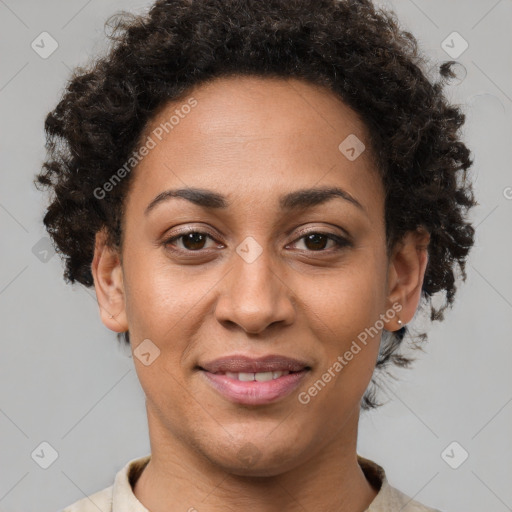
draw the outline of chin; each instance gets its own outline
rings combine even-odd
[[[299,458],[296,445],[285,446],[277,439],[275,443],[265,442],[256,443],[248,440],[240,444],[232,443],[219,452],[213,457],[209,457],[211,461],[222,467],[225,471],[233,475],[256,477],[268,477],[280,475],[294,468],[298,463],[297,459]]]

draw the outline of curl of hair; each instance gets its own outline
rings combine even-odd
[[[65,262],[64,280],[93,286],[91,269],[96,233],[105,228],[110,245],[121,248],[124,202],[130,181],[130,174],[101,200],[93,192],[107,182],[116,170],[122,167],[138,145],[146,125],[166,102],[185,98],[191,88],[221,76],[242,75],[300,79],[329,88],[359,115],[368,128],[371,148],[385,187],[385,215],[388,252],[405,233],[422,227],[430,233],[429,258],[422,290],[423,305],[430,305],[430,320],[443,320],[445,309],[453,304],[457,268],[465,281],[465,260],[474,242],[474,229],[466,218],[467,210],[476,204],[466,173],[473,161],[458,132],[466,118],[459,108],[448,103],[442,89],[452,75],[453,60],[440,65],[438,81],[430,80],[424,70],[427,62],[411,33],[401,29],[394,12],[376,8],[370,0],[157,0],[145,14],[134,15],[121,11],[107,20],[111,45],[107,53],[85,67],[76,67],[57,106],[45,118],[47,158],[35,180],[37,188],[48,188],[54,193],[43,219],[56,249]],[[398,353],[408,327],[395,332],[384,331],[376,369],[385,370],[390,364],[406,368],[414,359]],[[375,391],[370,385],[360,404],[364,410],[378,407]],[[442,291],[446,298],[439,308],[434,307],[430,297]]]

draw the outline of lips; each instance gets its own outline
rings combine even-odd
[[[200,376],[206,384],[230,402],[246,406],[257,406],[269,404],[283,399],[300,386],[311,369],[308,362],[281,355],[268,355],[263,357],[255,358],[240,354],[234,354],[203,363],[198,367]]]
[[[239,354],[235,354],[230,356],[219,358],[200,365],[200,368],[213,374],[238,373],[251,373],[282,372],[299,372],[310,368],[308,362],[280,355],[269,355],[257,358],[253,358]]]

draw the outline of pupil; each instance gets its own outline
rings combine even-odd
[[[325,242],[326,238],[325,235],[319,234],[311,234],[306,237],[306,247],[307,245],[309,249],[321,249],[325,248]],[[308,246],[308,241],[313,241],[313,246],[314,244],[319,242],[319,240],[322,240],[323,238],[324,243],[320,242],[320,247],[316,246],[317,247],[312,247]]]
[[[204,236],[202,234],[198,233],[188,233],[185,237],[184,241],[185,245],[188,249],[201,249],[204,244]],[[203,241],[203,244],[201,244],[201,238],[203,238],[202,243]],[[199,247],[198,247],[193,244],[199,244]],[[188,245],[192,242],[192,246]]]

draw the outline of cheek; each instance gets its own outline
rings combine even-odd
[[[214,284],[213,279],[209,279],[207,275],[200,279],[195,278],[190,267],[182,269],[175,265],[171,265],[162,255],[159,249],[149,252],[133,250],[126,250],[125,285],[126,307],[130,332],[134,334],[133,339],[151,337],[158,341],[159,346],[165,344],[171,337],[174,342],[180,340],[172,333],[182,329],[191,321],[194,308],[200,306],[201,298],[205,296]]]
[[[184,393],[182,378],[178,370],[181,366],[181,361],[189,346],[194,329],[190,322],[196,322],[201,315],[194,315],[195,308],[200,307],[200,299],[207,291],[211,287],[210,283],[188,277],[176,267],[171,268],[154,249],[151,254],[144,251],[126,250],[125,281],[126,309],[132,347],[135,351],[133,358],[137,375],[151,409],[163,422],[170,411],[186,407],[188,394]],[[148,339],[158,347],[158,351],[152,352],[150,364],[145,365],[143,358],[137,358],[137,346]],[[150,352],[156,349],[150,348]]]
[[[382,326],[379,319],[385,304],[385,287],[379,284],[385,280],[385,273],[379,259],[368,256],[358,258],[359,264],[355,264],[342,269],[333,277],[303,281],[302,295],[307,298],[304,305],[310,326],[314,329],[317,338],[321,341],[319,347],[323,354],[317,377],[326,383],[328,390],[318,404],[345,401],[354,404],[364,392],[373,373],[380,343]]]
[[[381,264],[376,260],[371,259],[369,255],[354,258],[359,263],[349,265],[320,278],[303,279],[296,285],[301,288],[306,309],[311,311],[313,318],[318,318],[319,324],[323,323],[328,334],[338,336],[340,340],[345,340],[349,337],[357,336],[362,330],[375,324],[385,304],[385,272]]]

